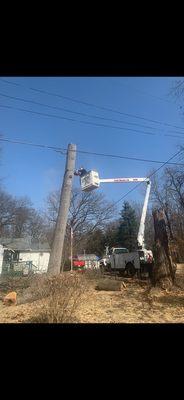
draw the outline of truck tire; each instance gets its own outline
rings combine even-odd
[[[100,263],[100,270],[102,274],[105,272],[105,265],[102,263]]]
[[[125,271],[125,276],[129,277],[133,277],[135,275],[136,271],[135,267],[134,266],[131,262],[129,262],[126,264]]]

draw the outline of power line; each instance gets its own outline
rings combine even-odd
[[[144,95],[160,100],[171,104],[175,104],[174,101],[169,100],[158,96],[156,96],[150,93],[143,91],[132,86],[126,83],[122,82],[120,82],[120,84],[129,88],[132,90],[133,90],[143,95]]]
[[[74,122],[78,122],[78,123],[90,125],[100,127],[104,127],[113,129],[129,131],[130,133],[137,134],[137,133],[141,134],[154,136],[159,134],[149,132],[145,132],[135,129],[128,128],[115,126],[112,125],[95,123],[87,121],[79,120],[73,118],[65,117],[54,114],[43,113],[41,112],[24,109],[17,107],[5,105],[0,104],[0,107],[3,108],[11,109],[32,114],[34,114],[48,117],[70,121]],[[163,136],[178,137],[180,137],[172,134],[163,134]],[[184,132],[178,132],[179,134],[184,135]]]
[[[144,125],[136,123],[125,121],[123,121],[118,119],[114,119],[106,117],[99,116],[97,115],[89,114],[81,112],[74,111],[70,109],[63,107],[54,106],[32,100],[19,97],[15,96],[8,95],[4,93],[0,92],[0,96],[11,99],[19,101],[26,103],[37,105],[43,107],[45,107],[56,110],[63,111],[68,113],[72,113],[76,115],[81,115],[88,118],[92,118],[114,122],[122,123],[123,124],[136,126],[145,128],[149,129],[158,130],[156,129],[158,128],[147,125]],[[183,132],[173,131],[171,131],[175,133],[184,134]]]
[[[113,129],[123,130],[131,132],[134,132],[146,135],[155,135],[155,133],[149,132],[145,132],[138,130],[129,128],[113,126],[106,124],[100,124],[87,121],[79,120],[73,118],[65,117],[53,114],[43,113],[26,109],[24,109],[12,106],[4,105],[0,104],[0,107],[5,108],[11,109],[23,112],[39,115],[45,116],[58,119],[62,119],[80,123],[85,124],[96,126],[105,127]]]
[[[130,160],[135,161],[148,162],[155,163],[159,163],[161,164],[165,162],[163,161],[162,161],[146,159],[132,157],[117,155],[101,153],[92,152],[80,150],[79,150],[76,152],[86,154],[99,156],[103,156],[113,158],[117,158]],[[178,165],[183,166],[184,164],[184,163],[172,163],[172,162],[168,164],[174,165]]]
[[[164,136],[173,137],[180,138],[181,140],[181,136],[170,134],[164,134]],[[181,134],[180,135],[184,133],[177,132],[179,133],[177,134]]]
[[[15,96],[11,96],[0,92],[0,96],[11,99],[24,102],[33,104],[48,108],[66,112],[84,116],[90,118],[94,118],[102,120],[112,121],[113,122],[117,122],[129,125],[139,126],[145,128],[156,130],[157,128],[151,126],[139,124],[137,123],[123,121],[118,119],[114,119],[91,114],[87,114],[82,112],[73,111],[73,110],[62,107],[60,107],[49,105],[45,103],[38,102],[33,100],[23,98]]]
[[[145,181],[141,182],[138,183],[135,187],[130,190],[117,201],[113,204],[115,205],[125,198],[126,196],[132,192],[143,183],[146,182],[147,178],[150,178],[155,174],[162,168],[167,164],[178,165],[184,165],[184,164],[178,163],[171,163],[170,161],[178,155],[182,153],[183,149],[176,153],[165,162],[163,162],[161,166],[158,168],[146,178],[145,177]],[[55,146],[50,146],[42,144],[37,144],[28,142],[24,142],[2,138],[0,138],[0,141],[4,141],[12,143],[21,144],[39,147],[46,148],[57,151],[59,150],[60,152],[67,151],[67,149],[66,148],[62,148]],[[128,157],[119,156],[115,155],[109,155],[100,153],[96,153],[88,152],[80,150],[77,150],[78,153],[83,153],[99,155],[109,156],[128,159]],[[161,161],[150,160],[136,159],[138,161],[155,162],[160,163]],[[135,160],[135,158],[129,157],[129,159],[134,160]]]
[[[63,149],[59,147],[55,146],[51,146],[43,144],[36,144],[32,142],[27,142],[18,140],[14,140],[6,138],[1,138],[0,136],[0,141],[2,141],[14,144],[19,144],[31,146],[36,147],[48,149],[52,150],[67,151],[67,149]]]
[[[181,150],[176,153],[165,162],[156,170],[152,173],[146,178],[145,179],[144,181],[138,183],[134,188],[130,190],[117,201],[113,204],[115,205],[121,201],[123,199],[130,193],[133,191],[139,186],[143,183],[146,182],[147,178],[150,178],[155,174],[162,168],[167,164],[169,164],[170,160],[171,160],[184,151],[182,150],[184,149]]]
[[[101,153],[93,152],[82,150],[78,150],[75,152],[82,154],[86,154],[98,156],[102,156],[112,158],[127,159],[127,160],[144,162],[155,163],[163,164],[165,162],[163,161],[162,161],[146,159],[132,157],[117,155],[113,154]],[[43,144],[38,144],[31,142],[22,141],[18,140],[14,140],[6,138],[0,138],[0,141],[9,142],[9,143],[26,145],[36,147],[52,150],[59,152],[63,153],[61,154],[67,154],[63,152],[65,152],[68,151],[66,150],[68,149],[57,146],[51,146]],[[168,164],[175,165],[184,166],[184,163],[173,163],[167,162]]]
[[[102,106],[96,105],[96,104],[83,101],[75,99],[71,97],[58,94],[51,92],[46,91],[41,89],[38,89],[26,86],[19,83],[10,82],[9,80],[4,79],[0,78],[0,80],[6,83],[13,84],[13,85],[22,87],[33,91],[51,96],[53,96],[68,100],[77,103],[82,104],[87,106],[94,107],[99,109],[116,113],[130,117],[143,120],[162,125],[184,130],[184,128],[164,122],[156,120],[150,119],[133,114],[127,113],[114,109]]]

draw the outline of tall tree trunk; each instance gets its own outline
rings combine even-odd
[[[174,240],[174,238],[171,225],[170,219],[168,213],[168,206],[166,203],[165,206],[164,210],[167,221],[167,223],[170,235],[170,239],[173,240]]]
[[[166,225],[164,216],[164,212],[161,210],[154,210],[153,213],[154,224],[155,236],[155,260],[153,268],[153,286],[159,286],[165,288],[171,287],[174,284],[176,267],[172,260],[172,259],[169,247],[167,231],[166,230]]]

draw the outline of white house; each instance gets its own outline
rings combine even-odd
[[[0,273],[5,269],[9,271],[9,269],[17,270],[21,270],[21,268],[28,269],[30,266],[34,272],[40,273],[47,272],[50,255],[50,247],[48,243],[32,239],[30,237],[26,238],[0,238],[0,251],[2,246],[4,247],[4,255],[2,249],[3,259],[2,268],[1,265],[1,250],[0,253],[0,266],[1,268]]]
[[[36,250],[21,250],[19,254],[19,261],[23,261],[27,262],[28,261],[32,261],[33,269],[35,272],[44,273],[42,272],[47,272],[50,255],[50,251],[48,250],[44,250],[40,251]]]

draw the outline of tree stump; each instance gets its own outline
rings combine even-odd
[[[153,286],[159,286],[163,288],[163,289],[167,289],[171,287],[174,283],[175,277],[176,265],[173,263],[169,247],[168,237],[166,227],[165,218],[163,210],[154,210],[153,213],[154,224],[155,236],[155,253],[153,271],[152,282]]]
[[[17,293],[15,292],[11,292],[9,293],[4,297],[3,302],[4,305],[16,305],[17,301]]]

